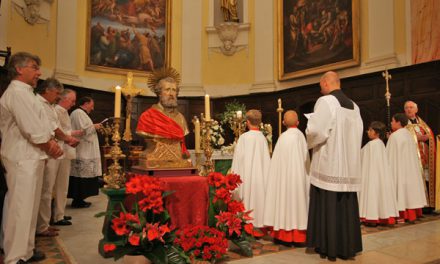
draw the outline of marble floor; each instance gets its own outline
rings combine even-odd
[[[363,235],[363,239],[364,251],[353,260],[344,261],[339,259],[337,262],[346,263],[397,263],[401,264],[412,263],[440,263],[440,220],[411,225],[371,234]],[[74,262],[71,264],[98,264],[115,263],[112,259],[104,259],[97,253],[98,241],[102,238],[101,231],[103,218],[95,218],[93,214],[105,210],[106,204],[106,196],[101,195],[87,199],[93,204],[90,208],[82,209],[73,209],[68,206],[67,214],[73,217],[73,226],[61,227],[60,235],[57,239]],[[268,263],[272,264],[293,263],[324,263],[329,261],[321,259],[318,254],[311,253],[307,250],[303,248],[291,248],[293,249],[275,253],[232,261],[227,263],[240,264],[259,264]],[[116,263],[122,263],[121,260]]]

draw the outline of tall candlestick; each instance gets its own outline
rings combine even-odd
[[[205,97],[205,119],[206,121],[210,121],[211,120],[210,113],[210,98],[208,94],[206,94]]]
[[[197,119],[196,118],[194,122],[195,130],[194,129],[195,136],[195,150],[196,152],[200,152],[200,123],[198,118]]]
[[[116,86],[115,89],[115,100],[114,113],[114,117],[116,118],[120,118],[121,112],[121,88],[120,86]]]

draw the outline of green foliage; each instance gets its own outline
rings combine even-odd
[[[218,119],[220,120],[221,124],[229,124],[229,122],[231,122],[237,111],[242,111],[243,116],[244,116],[246,112],[246,108],[245,104],[243,104],[234,99],[233,101],[225,104],[225,110],[223,113],[219,114]]]

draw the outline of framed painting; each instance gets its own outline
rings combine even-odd
[[[359,48],[359,0],[278,0],[278,36],[279,80],[285,80],[295,78],[332,70],[358,65],[360,61]]]
[[[170,64],[171,34],[171,0],[88,0],[87,28],[86,49],[86,69],[96,71],[120,74],[125,74],[130,71],[138,75],[144,75],[148,72],[161,67],[168,67]]]

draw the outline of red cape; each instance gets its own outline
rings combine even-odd
[[[184,131],[181,126],[172,119],[167,116],[156,109],[150,108],[143,112],[140,117],[137,126],[136,131],[143,132],[149,134],[153,136],[156,135],[165,138],[171,139],[175,139],[181,141],[182,147],[182,153],[187,153],[187,152],[184,140]]]

